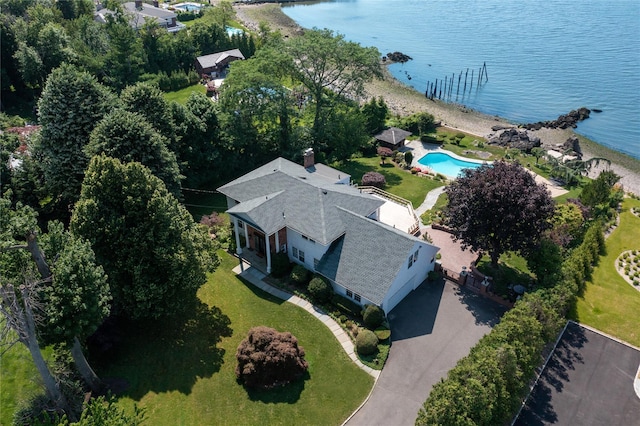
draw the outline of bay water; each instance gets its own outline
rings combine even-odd
[[[398,63],[388,66],[394,77],[424,93],[428,83],[454,76],[454,86],[449,101],[459,103],[487,114],[500,116],[516,123],[524,123],[551,120],[580,107],[600,110],[578,125],[577,132],[605,146],[640,159],[640,0],[585,0],[581,2],[569,2],[565,0],[346,0],[331,0],[319,2],[283,4],[283,12],[305,28],[328,28],[364,46],[376,46],[382,54],[398,51],[414,58],[403,64]],[[478,71],[486,63],[487,79],[478,85]],[[466,93],[461,92],[467,68],[469,80]],[[457,91],[458,77],[462,71],[461,86]],[[473,88],[469,88],[473,69],[474,73]]]

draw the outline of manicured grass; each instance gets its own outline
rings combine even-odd
[[[427,193],[433,189],[444,185],[444,182],[417,176],[399,168],[387,158],[385,166],[380,166],[380,157],[365,157],[348,160],[346,163],[333,165],[338,169],[350,174],[353,181],[359,184],[363,175],[367,172],[374,171],[383,174],[387,184],[384,190],[395,195],[411,201],[414,207],[418,207],[424,200]]]
[[[599,262],[592,275],[592,279],[588,282],[584,295],[578,299],[576,310],[572,313],[573,319],[621,339],[636,346],[640,346],[640,328],[638,324],[638,312],[640,312],[640,292],[635,289],[618,274],[615,267],[615,260],[623,251],[636,249],[640,251],[640,219],[631,213],[630,208],[635,207],[640,207],[640,201],[628,198],[623,201],[623,207],[620,217],[620,224],[606,240],[606,255],[599,258]]]
[[[0,360],[0,425],[12,425],[13,416],[17,409],[30,399],[30,397],[37,395],[45,391],[40,385],[41,381],[40,376],[36,369],[28,349],[22,343],[17,343],[1,355]],[[49,350],[42,351],[47,359],[50,354]]]
[[[184,198],[183,203],[190,212],[196,221],[199,221],[202,216],[210,214],[213,212],[224,212],[228,208],[225,195],[218,193],[212,193],[200,192],[189,190],[183,190],[183,196]]]
[[[194,317],[171,323],[137,326],[129,329],[120,349],[98,373],[103,377],[125,378],[131,386],[120,399],[120,404],[129,408],[135,402],[146,410],[146,424],[161,425],[189,424],[246,425],[279,424],[318,424],[337,425],[344,421],[366,397],[374,380],[350,360],[328,328],[301,308],[274,298],[241,281],[231,271],[238,261],[233,257],[221,251],[222,264],[198,293],[203,306],[213,307],[215,316],[201,308]],[[236,349],[250,328],[259,325],[264,325],[294,334],[306,352],[306,358],[310,365],[308,378],[300,383],[267,392],[249,392],[237,382],[234,374]]]
[[[177,91],[169,92],[165,92],[164,95],[165,99],[170,102],[175,101],[181,104],[185,104],[189,97],[192,92],[196,92],[206,94],[206,89],[204,85],[198,83],[193,85]]]

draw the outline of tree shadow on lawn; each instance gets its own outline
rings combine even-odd
[[[109,330],[100,330],[103,338],[98,351],[94,340],[92,355],[97,359],[98,373],[109,383],[117,383],[124,389],[116,389],[135,400],[139,400],[150,391],[156,393],[174,391],[189,394],[198,378],[210,377],[221,369],[225,350],[216,346],[222,338],[231,336],[233,331],[230,327],[231,321],[217,306],[210,307],[198,300],[195,306],[187,314],[170,319],[141,321],[118,320],[116,324],[109,326]]]
[[[279,298],[259,288],[254,285],[249,281],[237,275],[238,280],[244,284],[256,297],[272,302],[278,305],[284,304],[285,300]],[[286,290],[281,290],[284,291]]]
[[[310,375],[307,370],[302,378],[286,385],[267,390],[249,388],[245,386],[245,389],[251,401],[259,401],[268,404],[277,404],[282,403],[293,404],[298,401],[305,387],[305,382],[310,379]],[[238,384],[242,384],[239,380]]]

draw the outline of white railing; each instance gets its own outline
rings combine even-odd
[[[419,231],[420,221],[415,212],[411,201],[405,199],[373,186],[358,186],[358,189],[362,192],[378,196],[400,205],[407,207],[411,216],[414,218],[414,222],[409,228],[407,232],[412,235],[416,234]]]

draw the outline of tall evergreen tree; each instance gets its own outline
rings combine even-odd
[[[81,184],[89,160],[82,150],[89,141],[89,135],[98,122],[114,107],[117,99],[107,88],[98,83],[94,77],[66,63],[52,72],[48,79],[38,105],[39,122],[42,126],[40,147],[44,157],[43,165],[47,185],[55,200],[59,202],[64,210],[68,210],[68,206],[74,203],[79,197]]]
[[[206,279],[206,272],[214,269],[218,263],[215,246],[205,229],[194,223],[191,216],[166,189],[161,180],[152,175],[149,169],[136,162],[124,164],[116,159],[100,155],[91,160],[82,189],[82,196],[74,211],[70,227],[74,233],[90,241],[95,252],[98,263],[108,272],[115,313],[131,318],[156,318],[173,314],[191,306],[196,299],[196,292]]]

